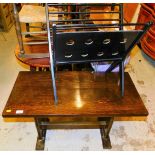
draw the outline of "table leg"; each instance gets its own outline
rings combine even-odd
[[[38,69],[36,67],[32,66],[30,66],[30,71],[36,71]]]
[[[38,135],[37,140],[36,146],[36,150],[44,150],[45,143],[46,133],[47,130],[45,126],[44,128],[41,124],[41,122],[48,122],[48,118],[39,118],[35,117],[34,120],[35,118],[35,123]]]
[[[26,31],[29,32],[30,32],[30,30],[29,25],[30,27],[29,23],[26,23]],[[24,36],[27,38],[30,37],[30,34],[28,34]]]
[[[115,118],[112,117],[108,117],[104,118],[100,118],[97,120],[101,121],[105,121],[105,125],[101,125],[100,127],[100,131],[101,135],[102,143],[104,149],[111,149],[112,148],[110,139],[109,134],[113,123],[113,119]]]

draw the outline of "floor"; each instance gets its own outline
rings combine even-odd
[[[155,105],[154,107],[155,97],[154,93],[155,87],[155,61],[152,60],[144,54],[141,51],[138,47],[135,47],[131,56],[131,59],[126,69],[129,73],[143,101],[149,112],[149,116],[146,118],[142,117],[122,118],[116,118],[110,134],[112,145],[112,150],[155,150]],[[100,135],[99,129],[89,129],[77,130],[48,130],[46,139],[45,150],[70,150],[74,151],[78,150],[89,151],[93,150],[98,151],[103,150]],[[28,70],[28,67],[21,64],[17,61],[14,55],[14,51],[17,41],[14,27],[13,26],[9,33],[4,33],[5,39],[0,33],[0,113],[2,113],[3,109],[8,98],[10,93],[19,71]],[[37,134],[33,120],[34,119],[4,119],[0,115],[0,150],[34,150],[37,136]]]

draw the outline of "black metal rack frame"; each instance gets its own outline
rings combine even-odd
[[[57,103],[58,99],[56,91],[55,74],[55,68],[56,64],[61,64],[70,63],[68,64],[77,63],[91,62],[106,61],[113,61],[112,65],[108,68],[107,72],[109,72],[119,65],[120,83],[121,96],[125,95],[124,94],[124,61],[126,57],[134,46],[138,43],[140,39],[149,28],[153,24],[150,22],[145,24],[141,23],[137,23],[123,24],[122,20],[117,20],[122,22],[114,24],[102,24],[82,23],[83,19],[79,19],[76,21],[75,19],[67,20],[57,20],[61,22],[50,21],[49,18],[49,14],[48,6],[66,6],[66,4],[61,4],[63,5],[57,4],[46,4],[46,8],[47,26],[49,46],[50,57],[51,71],[53,87],[54,93],[55,103]],[[138,25],[142,25],[144,26],[142,30],[132,30],[128,31],[122,29],[126,26],[135,26]],[[108,28],[119,28],[119,31],[102,31],[94,30],[94,28]],[[88,4],[78,4],[78,6],[88,6]],[[103,4],[103,6],[112,6],[112,4]],[[99,49],[104,49],[105,52],[98,51]],[[75,21],[79,23],[65,23],[67,22],[75,22]],[[120,14],[120,19],[124,14]],[[115,5],[122,6],[120,3]],[[100,5],[95,4],[95,6],[101,6]],[[89,7],[94,5],[90,4]],[[105,22],[105,19],[101,20]],[[89,12],[84,12],[87,14]],[[89,19],[85,21],[90,21]],[[71,4],[72,6],[75,4]],[[72,14],[73,12],[69,13]],[[52,26],[51,23],[52,22]]]

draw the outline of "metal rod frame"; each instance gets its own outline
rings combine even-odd
[[[47,34],[47,31],[40,31],[36,32],[22,32],[22,35],[31,34]]]
[[[69,6],[67,5],[72,6],[99,6],[97,7],[104,6],[111,6],[111,4],[105,3],[88,3],[90,4],[86,3],[50,3],[46,5],[51,6]],[[113,6],[118,6],[121,4],[117,3],[112,3]]]
[[[57,95],[56,87],[55,76],[54,66],[53,57],[53,52],[51,46],[51,39],[50,34],[51,36],[50,31],[49,18],[48,9],[48,5],[47,4],[45,5],[46,15],[47,26],[48,38],[49,51],[50,57],[50,66],[51,70],[52,84],[53,88],[55,105],[57,105],[58,100]]]
[[[51,43],[50,30],[54,33],[52,34],[55,35],[57,30],[64,30],[70,28],[79,29],[87,27],[87,28],[106,27],[114,28],[115,27],[119,27],[119,31],[123,31],[123,27],[126,26],[144,25],[144,29],[149,25],[148,23],[146,24],[137,23],[136,25],[135,23],[125,24],[123,22],[123,4],[119,4],[119,19],[116,19],[120,22],[119,23],[113,24],[71,24],[63,25],[65,24],[59,25],[53,24],[52,28],[50,29],[50,24],[49,23],[50,21],[57,22],[63,22],[86,21],[93,21],[95,20],[85,19],[78,19],[60,20],[49,20],[49,13],[48,6],[50,5],[46,4],[46,11],[47,23],[47,27],[49,43],[50,56],[51,66],[51,70],[53,86],[54,96],[55,102],[56,104],[58,99],[57,97],[55,80],[54,69],[55,64],[54,59],[54,55],[55,51],[54,46],[52,51],[50,44],[51,46]],[[120,65],[120,84],[121,96],[125,95],[124,94],[124,60],[126,56],[125,54],[123,58],[124,59],[112,59],[113,62],[107,70],[106,72],[112,71],[117,65]],[[133,43],[131,44],[127,50],[127,54],[128,54],[140,38],[142,35],[142,33],[139,33],[137,37]],[[112,21],[115,19],[96,19],[99,21]],[[55,44],[55,37],[53,36],[52,41],[53,39],[53,44]],[[61,5],[62,4],[55,5],[55,4],[52,6],[64,6],[63,4]],[[64,62],[60,62],[61,64],[66,63]],[[140,31],[144,31],[146,30],[142,30]],[[69,62],[67,63],[71,63],[73,62]],[[88,5],[89,4],[85,5],[88,6]],[[113,6],[115,6],[114,3]],[[110,61],[109,58],[108,61]],[[70,13],[65,13],[68,14]],[[130,30],[133,31],[135,30]],[[69,5],[68,3],[67,5]],[[66,7],[66,4],[65,5]],[[94,7],[94,4],[93,5]]]
[[[144,26],[143,30],[140,30],[144,32],[141,34],[140,32],[138,36],[137,34],[137,37],[136,37],[134,42],[131,44],[127,50],[128,55],[129,53],[133,48],[135,44],[136,45],[139,41],[145,34],[148,29],[153,25],[153,22],[151,21],[145,24],[143,24]],[[121,61],[120,60],[115,62],[106,70],[106,72],[110,72],[115,68],[118,66]],[[125,54],[122,61],[124,61],[126,57],[125,58]]]
[[[90,27],[88,28],[93,27],[98,27],[96,26],[103,27],[109,27],[107,26],[112,27],[118,26],[116,27],[125,26],[137,26],[138,25],[145,26],[147,23],[146,24],[142,23],[126,23],[118,24],[120,23],[116,23],[114,24],[75,24],[61,25],[57,25],[57,29],[64,27],[74,27],[72,28],[78,27],[76,28],[85,27]]]
[[[22,44],[27,45],[36,45],[41,44],[39,45],[44,44],[48,44],[48,41],[44,41],[46,42],[25,42]]]
[[[20,50],[20,53],[23,54],[25,53],[24,49],[22,36],[21,33],[21,27],[19,19],[18,11],[17,10],[15,2],[13,5],[13,9],[15,22],[15,26],[17,37]]]
[[[15,22],[15,26],[18,42],[20,51],[18,55],[19,57],[23,57],[24,59],[24,57],[35,58],[42,58],[46,57],[43,55],[43,57],[37,56],[41,54],[40,53],[36,53],[36,56],[37,57],[33,57],[35,56],[33,53],[32,55],[30,54],[26,55],[28,54],[25,54],[24,45],[33,45],[44,44],[48,44],[48,42],[24,42],[22,36],[25,35],[25,37],[30,37],[30,34],[47,34],[47,31],[35,32],[29,32],[29,27],[30,28],[38,28],[38,27],[34,26],[29,26],[29,23],[26,23],[26,29],[28,32],[22,32],[20,23],[19,16],[16,6],[15,2],[13,5],[13,9]],[[39,29],[40,28],[41,28],[40,26]]]
[[[113,12],[68,12],[70,13],[66,12],[49,12],[49,14],[105,14],[103,13],[108,14],[119,14],[119,12],[115,12],[117,11]]]
[[[49,22],[85,22],[92,21],[90,22],[95,21],[121,21],[118,19],[70,19],[68,20],[49,20]]]

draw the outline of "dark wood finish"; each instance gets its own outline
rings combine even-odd
[[[117,73],[111,73],[107,74],[101,73],[95,73],[80,71],[82,72],[56,72],[57,79],[56,83],[59,97],[58,105],[54,105],[54,101],[52,89],[51,77],[50,72],[20,72],[18,76],[10,96],[6,105],[3,112],[3,117],[34,117],[36,127],[38,135],[36,145],[36,150],[44,150],[47,129],[56,125],[59,127],[64,127],[64,125],[71,128],[79,126],[82,127],[89,128],[93,126],[97,126],[100,130],[103,148],[108,149],[112,148],[109,134],[113,123],[114,116],[147,116],[148,113],[134,86],[128,73],[125,73],[125,85],[126,89],[125,94],[122,99],[118,93],[119,89],[117,82],[119,77]],[[50,121],[49,117],[52,117],[52,120]],[[65,117],[67,119],[63,122]],[[58,118],[55,121],[54,118]]]
[[[39,117],[58,116],[95,116],[99,117],[130,116],[147,116],[148,113],[128,73],[125,73],[125,93],[123,98],[120,97],[119,93],[119,86],[117,85],[118,79],[118,75],[114,73],[110,73],[106,75],[102,73],[96,73],[84,72],[58,72],[56,75],[56,84],[59,98],[58,105],[54,105],[51,77],[50,72],[20,72],[18,76],[13,89],[6,105],[3,112],[3,117],[34,117],[41,116]],[[19,114],[16,114],[17,110],[23,110],[23,113]]]
[[[47,118],[43,119],[44,118],[39,118],[35,117],[35,123],[38,135],[37,140],[36,146],[36,150],[44,150],[45,143],[46,133],[47,129],[46,128],[42,128],[41,122],[44,121],[44,122],[48,122],[49,120]]]
[[[104,149],[111,149],[112,148],[110,139],[109,135],[113,122],[114,118],[112,117],[107,117],[105,118],[98,118],[99,121],[104,121],[105,123],[105,125],[101,125],[100,127],[100,131],[101,135],[102,143]]]
[[[53,126],[58,125],[59,128],[63,127],[72,128],[94,128],[94,126],[98,126],[96,127],[101,129],[100,130],[102,143],[104,149],[110,149],[112,148],[109,134],[113,123],[113,117],[99,117],[97,120],[99,121],[92,122],[90,121],[90,117],[88,122],[85,121],[89,119],[85,117],[82,118],[82,119],[78,117],[72,117],[69,119],[77,118],[75,119],[79,121],[72,121],[70,122],[67,117],[67,122],[62,122],[63,117],[60,118],[60,121],[56,122],[54,121],[49,122],[49,119],[45,118],[39,118],[35,117],[35,121],[36,127],[38,134],[36,145],[36,150],[44,150],[46,136],[46,132],[48,128],[49,129],[53,128]]]

